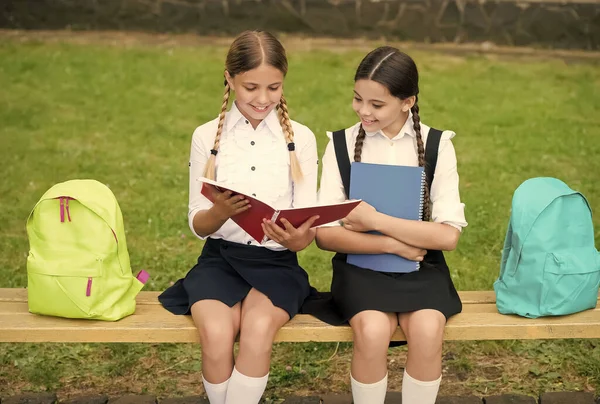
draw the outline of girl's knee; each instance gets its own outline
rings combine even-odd
[[[245,316],[242,320],[240,335],[240,349],[249,349],[258,353],[262,352],[268,354],[271,350],[273,341],[276,334],[280,327],[280,325],[277,319],[267,313],[252,313]]]
[[[238,331],[232,322],[212,319],[206,319],[197,326],[200,337],[202,348],[205,352],[232,351],[236,336]]]
[[[360,313],[352,319],[351,324],[354,336],[354,344],[356,349],[359,350],[371,351],[376,350],[378,351],[383,350],[387,351],[389,345],[392,328],[389,318],[379,315],[375,316],[371,316],[367,314],[363,315]]]
[[[408,343],[415,342],[419,345],[427,346],[433,348],[441,348],[443,341],[443,337],[445,326],[445,319],[441,313],[432,312],[430,313],[423,313],[423,315],[413,316],[408,323],[405,331]]]

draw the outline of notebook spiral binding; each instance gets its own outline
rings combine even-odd
[[[425,197],[426,178],[426,174],[424,170],[421,175],[421,190],[419,206],[419,220],[422,221],[423,219],[424,203],[427,203],[424,201]]]
[[[419,221],[423,221],[424,202],[425,203],[426,203],[425,198],[426,176],[426,174],[424,170],[421,174],[421,190],[419,206]],[[420,268],[420,262],[416,262],[416,267],[418,271]]]

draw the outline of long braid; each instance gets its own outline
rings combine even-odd
[[[214,142],[213,147],[211,150],[211,154],[206,164],[205,169],[204,176],[209,179],[215,180],[215,176],[216,156],[219,150],[220,138],[224,126],[225,116],[228,104],[230,93],[230,87],[226,80],[225,83],[225,87],[222,104],[217,131]]]
[[[359,133],[356,139],[354,151],[354,161],[357,162],[361,162],[361,158],[362,150],[364,143],[366,133],[361,123],[359,127]]]
[[[425,153],[424,146],[422,138],[420,122],[419,110],[418,101],[418,96],[415,96],[415,103],[411,109],[413,121],[413,127],[415,131],[416,135],[417,146],[418,162],[419,167],[425,167]],[[430,201],[430,188],[431,184],[426,184],[424,192],[424,203],[423,220],[428,222],[431,218]]]
[[[294,136],[293,129],[291,124],[286,100],[282,94],[278,110],[279,112],[280,123],[285,136],[287,145],[290,155],[290,165],[292,178],[295,183],[303,181],[303,174],[295,150]]]

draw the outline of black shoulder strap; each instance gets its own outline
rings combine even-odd
[[[350,185],[350,159],[348,155],[346,138],[344,129],[333,132],[333,140],[337,163],[347,197],[349,197]],[[425,155],[425,169],[427,185],[431,187],[433,180],[438,157],[439,144],[441,139],[442,131],[432,128],[430,128],[426,144]]]
[[[442,134],[442,131],[438,130],[439,129],[430,128],[427,139],[425,153],[425,170],[427,185],[430,188],[432,184],[437,163],[439,146]]]
[[[341,176],[345,192],[347,198],[349,198],[350,184],[350,159],[348,153],[346,137],[344,128],[333,133],[333,140],[335,153],[339,171]]]

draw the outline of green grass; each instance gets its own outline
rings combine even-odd
[[[196,126],[215,117],[221,103],[223,63],[226,49],[206,47],[174,47],[78,45],[55,43],[21,43],[4,39],[0,43],[0,182],[0,287],[26,287],[26,257],[28,245],[24,226],[28,213],[43,192],[57,182],[75,178],[93,178],[108,184],[119,200],[125,219],[128,246],[134,271],[146,268],[152,276],[145,290],[161,290],[186,273],[200,252],[201,242],[192,237],[187,225],[188,159],[191,134]],[[423,121],[431,126],[454,130],[463,198],[468,223],[457,250],[446,255],[458,290],[490,290],[499,270],[499,259],[514,189],[528,177],[555,176],[586,195],[594,211],[600,212],[600,73],[597,64],[572,65],[558,60],[491,60],[481,57],[457,57],[414,52],[421,74],[420,108]],[[170,395],[200,392],[199,348],[191,345],[81,344],[0,344],[0,396],[21,389],[53,389],[68,394],[79,389],[116,388]],[[445,382],[441,391],[471,391],[479,394],[505,390],[534,393],[541,389],[582,389],[600,387],[600,355],[597,341],[579,341],[446,344],[446,364],[451,375],[462,374],[465,380]],[[327,141],[324,131],[349,126],[357,120],[351,109],[353,72],[364,52],[291,51],[286,93],[292,118],[310,127],[316,134],[321,155]],[[276,397],[290,390],[334,391],[345,389],[350,349],[348,344],[310,344],[283,344],[276,346],[269,394]],[[330,255],[313,246],[300,253],[301,264],[308,270],[313,286],[327,290],[331,278]],[[485,363],[502,360],[506,363],[521,359],[532,364],[491,380],[480,377]],[[405,351],[399,349],[389,355],[400,363]],[[596,241],[600,238],[600,218],[595,215]],[[539,381],[522,382],[537,375]]]

